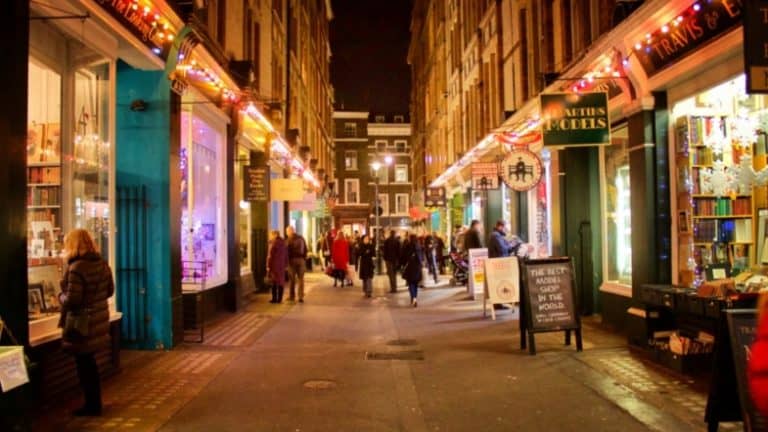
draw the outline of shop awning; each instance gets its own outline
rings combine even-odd
[[[554,83],[550,84],[542,93],[604,91],[609,93],[611,105],[618,106],[617,100],[625,102],[624,98],[636,99],[635,89],[638,87],[637,82],[646,79],[639,62],[634,55],[636,39],[647,32],[657,30],[660,24],[674,19],[676,15],[691,3],[663,1],[659,0],[646,3],[612,30],[593,43],[587,53],[569,66]],[[457,179],[464,180],[468,178],[468,167],[473,163],[488,155],[498,156],[505,151],[504,147],[499,141],[508,144],[515,139],[526,140],[530,138],[529,133],[538,129],[541,123],[541,110],[538,97],[533,97],[497,128],[488,134],[436,179],[430,183],[430,187],[448,186]],[[503,134],[505,139],[497,140],[498,134]]]

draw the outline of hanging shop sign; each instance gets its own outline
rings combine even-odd
[[[135,0],[96,0],[96,3],[110,15],[122,24],[157,55],[161,55],[166,45],[174,39],[173,31],[168,20],[161,16],[158,10],[145,1],[140,4]]]
[[[270,171],[268,166],[246,166],[243,171],[244,191],[244,200],[251,202],[265,202],[269,201],[269,189]]]
[[[317,210],[319,201],[315,192],[304,193],[302,200],[298,201],[291,202],[289,206],[291,211],[306,211],[313,212]]]
[[[446,207],[446,191],[444,187],[437,187],[433,188],[429,187],[425,190],[425,207]]]
[[[304,199],[304,182],[300,179],[271,179],[270,184],[270,196],[273,201],[300,201]]]
[[[749,94],[768,93],[768,0],[753,0],[744,3],[745,9],[743,31],[743,40],[747,93]]]
[[[540,95],[542,133],[544,146],[585,146],[606,145],[610,144],[610,124],[608,110],[608,97],[606,92],[578,93],[552,93]]]
[[[540,158],[533,152],[526,150],[516,150],[509,153],[501,165],[502,177],[506,185],[516,191],[527,191],[532,189],[541,181],[543,170],[543,166]]]
[[[702,45],[723,35],[729,30],[741,24],[747,3],[758,3],[757,1],[727,0],[720,1],[695,1],[689,8],[678,15],[670,22],[661,26],[656,32],[646,34],[645,39],[635,45],[638,59],[646,73],[650,77],[680,60]],[[754,44],[761,49],[763,44]]]
[[[190,64],[192,50],[200,43],[200,39],[193,30],[191,26],[185,26],[179,32],[171,46],[166,64],[166,73],[171,81],[171,88],[177,95],[183,96],[186,92],[189,86],[185,71],[183,72],[184,67]]]
[[[472,184],[472,188],[476,190],[494,190],[499,188],[499,171],[498,164],[494,162],[483,162],[481,163],[473,163],[471,166]]]

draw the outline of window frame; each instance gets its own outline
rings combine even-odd
[[[408,213],[408,209],[410,205],[410,197],[408,193],[396,193],[395,196],[395,215],[407,215]],[[404,211],[401,212],[398,205],[399,203],[399,198],[404,196],[405,200],[405,207]]]
[[[395,164],[394,167],[394,183],[408,183],[410,182],[409,178],[408,165],[406,164]],[[402,169],[405,171],[406,179],[406,180],[402,181],[398,179],[398,170]]]
[[[378,196],[378,202],[377,204],[382,207],[383,211],[381,216],[383,217],[387,217],[390,215],[389,200],[389,193],[379,193]]]
[[[360,180],[357,178],[349,178],[344,180],[344,200],[345,204],[360,204]],[[349,185],[354,183],[356,191],[356,199],[354,202],[350,202],[349,197],[350,189]]]
[[[357,137],[357,123],[353,122],[345,122],[344,125],[344,137],[351,138]]]
[[[344,150],[344,156],[345,170],[350,171],[358,171],[359,167],[359,154],[357,150]],[[350,166],[348,163],[349,160],[354,160],[354,166]],[[350,159],[350,154],[354,154],[354,157]]]
[[[403,139],[398,139],[400,140],[394,140],[394,144],[393,149],[395,153],[406,154],[407,154],[409,149],[408,146],[408,141]],[[403,151],[399,151],[398,147],[399,143],[403,145]]]

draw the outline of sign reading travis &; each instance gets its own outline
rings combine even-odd
[[[745,67],[747,94],[768,93],[768,0],[753,0],[744,3],[745,10],[743,30]]]
[[[244,200],[251,202],[265,202],[269,201],[270,172],[268,166],[246,166],[243,171],[244,191]]]
[[[722,35],[742,22],[742,16],[745,12],[745,6],[750,3],[760,3],[756,0],[720,0],[716,1],[703,1],[693,2],[689,9],[678,15],[684,18],[676,24],[669,23],[656,33],[650,35],[650,43],[642,39],[635,48],[637,57],[646,73],[650,77],[680,60],[700,46]],[[745,39],[745,46],[756,42]],[[762,44],[754,43],[760,46],[762,50]]]
[[[540,100],[542,123],[543,146],[585,146],[606,145],[610,144],[610,124],[608,110],[608,98],[606,93],[602,92],[580,94],[566,93],[552,93],[540,95]]]

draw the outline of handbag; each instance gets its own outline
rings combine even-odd
[[[63,331],[63,335],[71,337],[86,337],[89,335],[90,325],[90,308],[85,307],[74,310],[67,310],[64,322]],[[86,286],[87,284],[85,279],[82,275],[78,274],[83,282],[83,293],[87,292]],[[83,300],[85,300],[84,295],[83,296]]]
[[[87,337],[89,334],[90,312],[90,308],[86,308],[76,311],[69,311],[67,312],[63,331],[64,335],[79,337]]]

